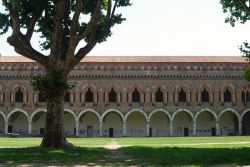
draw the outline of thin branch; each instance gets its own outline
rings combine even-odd
[[[27,30],[26,35],[25,35],[27,40],[30,40],[33,34],[36,23],[39,18],[39,15],[38,15],[34,13],[30,20],[30,22],[28,26],[27,25]],[[42,12],[41,13],[42,15]]]
[[[249,14],[250,14],[250,7],[246,5],[246,4],[243,0],[239,0],[245,11]]]

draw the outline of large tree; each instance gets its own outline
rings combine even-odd
[[[110,28],[116,24],[121,24],[124,19],[121,14],[116,14],[116,8],[130,6],[130,0],[1,0],[5,10],[0,12],[0,33],[3,34],[10,31],[12,32],[6,41],[14,48],[17,53],[33,60],[44,66],[46,72],[46,76],[38,76],[32,83],[36,90],[41,91],[47,99],[47,113],[45,127],[45,133],[41,145],[43,147],[51,148],[68,147],[73,145],[68,143],[64,135],[63,117],[64,109],[64,98],[65,90],[69,88],[67,81],[67,77],[70,72],[94,47],[98,43],[104,42],[111,33]],[[34,33],[40,34],[40,48],[50,51],[48,55],[44,55],[42,52],[37,50],[32,46],[31,39]]]

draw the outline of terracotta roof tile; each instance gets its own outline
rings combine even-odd
[[[203,63],[201,62],[208,63],[236,63],[247,63],[246,59],[239,56],[87,56],[80,62],[121,62],[134,63],[138,62],[145,63],[160,63],[158,62],[168,63],[166,62],[173,63]],[[0,62],[34,62],[33,60],[26,58],[22,56],[0,56]]]

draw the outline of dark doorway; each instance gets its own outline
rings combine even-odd
[[[242,123],[242,135],[250,135],[250,112],[248,112],[243,116]]]
[[[44,128],[40,128],[40,135],[43,135],[44,133]]]
[[[114,129],[113,128],[109,128],[109,137],[114,137]]]
[[[8,125],[8,133],[12,133],[12,125]]]
[[[93,126],[87,126],[87,137],[93,137]]]
[[[189,136],[189,128],[184,128],[184,136]]]
[[[152,128],[150,128],[149,131],[149,137],[152,137]]]
[[[216,136],[216,129],[217,128],[213,127],[211,129],[211,134],[212,136]]]

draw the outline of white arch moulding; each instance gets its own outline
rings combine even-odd
[[[16,108],[12,110],[7,116],[7,121],[9,121],[9,119],[11,116],[13,114],[17,112],[20,112],[24,114],[27,118],[28,122],[30,122],[30,118],[28,114],[25,110],[18,108]]]
[[[43,108],[39,108],[35,110],[31,115],[30,120],[32,121],[34,116],[38,113],[41,112],[45,112],[46,114],[47,110],[48,109]]]
[[[212,114],[214,116],[215,120],[218,120],[217,114],[210,109],[209,108],[205,108],[201,110],[196,113],[194,118],[195,118],[196,121],[198,117],[201,113],[205,112],[208,112]]]
[[[75,120],[76,123],[77,121],[77,117],[74,112],[74,111],[71,110],[67,108],[64,108],[64,112],[68,112],[72,114]]]
[[[218,121],[219,121],[221,116],[226,112],[230,111],[231,112],[235,114],[237,117],[239,122],[240,120],[241,122],[241,118],[239,114],[240,113],[237,113],[234,109],[230,108],[227,108],[223,110],[219,113],[218,118],[217,122]]]
[[[8,122],[7,121],[7,119],[4,113],[0,110],[0,116],[1,114],[4,120],[4,123]]]
[[[242,121],[245,114],[250,111],[250,108],[249,108],[245,110],[244,110],[242,114],[240,116],[240,120]]]
[[[195,122],[194,115],[191,111],[188,111],[190,110],[183,108],[178,109],[176,112],[174,112],[172,116],[172,120],[171,121],[173,122],[176,115],[181,112],[185,112],[189,114],[191,117],[193,122],[194,120]]]
[[[143,115],[145,118],[146,122],[150,121],[149,120],[147,115],[143,110],[136,108],[132,109],[125,115],[125,122],[127,122],[127,120],[128,116],[134,112],[140,112],[142,115],[143,113]]]
[[[156,109],[155,109],[149,114],[148,121],[149,123],[151,119],[151,118],[154,114],[158,112],[163,112],[168,118],[170,122],[171,120],[171,116],[169,112],[164,109],[160,108]]]
[[[101,118],[99,113],[93,109],[87,108],[89,109],[85,109],[80,112],[77,117],[77,121],[79,122],[81,116],[86,113],[89,112],[91,112],[95,114],[98,118],[98,119],[100,123]]]
[[[109,113],[114,112],[116,113],[121,117],[123,122],[125,122],[126,118],[125,120],[124,116],[121,111],[120,111],[116,109],[111,109],[113,108],[106,110],[102,115],[100,121],[101,122],[103,122],[104,117]]]

